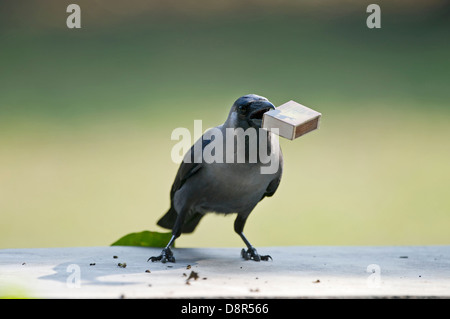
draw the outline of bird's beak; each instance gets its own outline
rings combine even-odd
[[[250,122],[250,125],[259,128],[261,127],[262,123],[263,114],[271,110],[275,109],[274,105],[268,101],[257,101],[259,102],[252,103],[252,107],[254,110],[250,113],[248,117],[248,121]]]

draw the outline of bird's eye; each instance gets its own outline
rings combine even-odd
[[[250,102],[243,104],[239,105],[239,110],[244,111],[246,111],[251,103],[252,102]]]

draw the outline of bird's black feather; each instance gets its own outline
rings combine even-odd
[[[178,214],[174,207],[173,202],[173,198],[175,194],[183,185],[189,178],[199,171],[202,167],[202,163],[194,163],[194,146],[192,146],[189,151],[187,156],[191,160],[188,162],[184,161],[181,163],[174,181],[171,189],[170,196],[171,206],[165,215],[161,217],[157,224],[162,227],[169,229],[172,229],[174,225],[177,218]],[[187,218],[184,223],[182,227],[182,233],[188,233],[193,232],[195,228],[198,224],[200,220],[203,215],[199,213],[193,212],[191,218]],[[212,141],[207,139],[202,139],[202,153],[205,146],[209,144]]]

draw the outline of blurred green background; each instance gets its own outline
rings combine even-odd
[[[409,245],[450,244],[450,4],[446,1],[377,1],[381,8],[381,29],[368,29],[366,8],[372,1],[225,1],[120,1],[116,0],[76,1],[81,7],[81,29],[68,29],[66,8],[72,1],[7,1],[0,2],[0,248],[82,246],[108,245],[127,233],[145,230],[165,231],[155,223],[169,207],[169,191],[179,165],[171,162],[170,151],[176,142],[170,139],[172,129],[179,127],[193,128],[194,119],[202,119],[204,128],[222,124],[232,104],[239,96],[250,93],[263,94],[277,106],[292,99],[323,113],[320,129],[294,141],[281,140],[285,161],[284,176],[276,195],[261,202],[249,218],[244,232],[255,246],[288,245]],[[241,239],[233,232],[233,216],[208,215],[193,234],[182,236],[177,242],[177,247],[242,246]]]

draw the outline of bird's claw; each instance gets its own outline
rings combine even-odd
[[[241,255],[245,260],[249,260],[252,259],[255,261],[259,261],[263,260],[264,261],[273,260],[271,256],[269,255],[260,255],[258,254],[256,249],[252,247],[253,248],[249,248],[246,252],[245,249],[243,249],[241,251]]]
[[[172,252],[170,248],[164,248],[159,256],[153,256],[148,259],[147,262],[151,260],[153,262],[157,261],[161,261],[162,263],[171,262],[175,263],[175,259]]]

